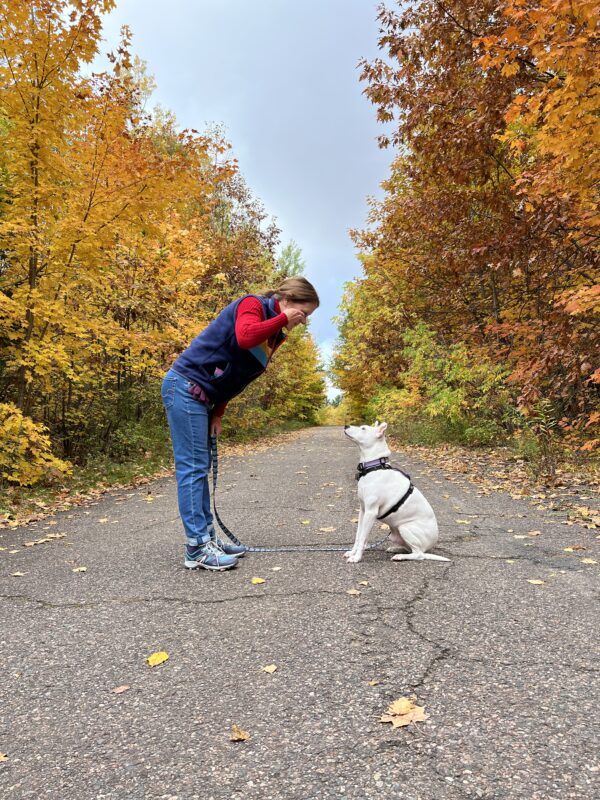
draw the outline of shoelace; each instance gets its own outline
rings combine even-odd
[[[216,543],[210,540],[203,545],[203,553],[209,556],[211,555],[214,556],[218,559],[226,554],[220,549]]]

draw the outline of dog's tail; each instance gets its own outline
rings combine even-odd
[[[433,560],[445,562],[450,562],[450,559],[441,556],[426,552],[414,552],[410,553],[403,553],[392,556],[392,560]]]

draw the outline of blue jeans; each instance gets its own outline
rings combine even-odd
[[[208,477],[211,464],[211,453],[209,431],[209,410],[206,404],[194,399],[190,393],[191,381],[170,369],[166,374],[162,384],[161,393],[171,434],[175,463],[179,510],[188,544],[192,546],[196,546],[210,539],[210,532],[213,527]]]

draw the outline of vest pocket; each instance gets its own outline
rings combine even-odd
[[[213,370],[213,374],[209,376],[208,380],[209,380],[211,384],[217,386],[224,382],[229,376],[231,372],[232,366],[230,362],[215,366]]]

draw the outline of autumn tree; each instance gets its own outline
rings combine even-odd
[[[529,413],[541,399],[550,398],[557,419],[567,426],[588,424],[598,401],[592,354],[598,351],[597,327],[593,319],[597,279],[597,241],[593,236],[594,193],[585,187],[598,186],[597,162],[588,157],[598,114],[598,96],[590,68],[594,34],[588,2],[579,18],[569,21],[567,3],[481,2],[423,0],[406,7],[380,9],[380,47],[386,56],[362,64],[366,93],[391,131],[380,142],[397,150],[383,201],[372,204],[368,228],[354,236],[364,254],[365,275],[344,311],[337,370],[342,388],[370,366],[394,358],[387,344],[368,343],[371,326],[392,309],[395,323],[410,329],[423,320],[435,330],[441,344],[465,343],[474,361],[483,358],[508,365],[507,384],[524,413]],[[575,120],[565,112],[580,107],[585,123],[582,160],[569,154],[568,138]],[[550,93],[562,110],[553,115],[545,98]],[[347,345],[351,339],[364,345],[358,353]],[[581,183],[581,193],[561,189]],[[571,58],[573,47],[579,48],[579,56]]]

